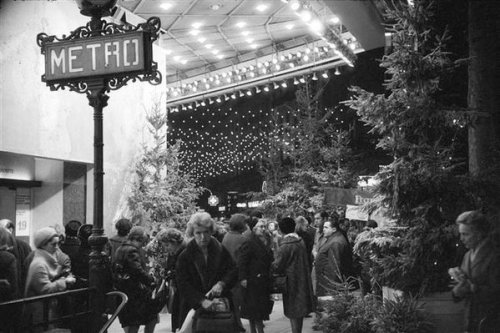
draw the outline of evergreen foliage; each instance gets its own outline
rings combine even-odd
[[[464,112],[452,105],[442,105],[442,79],[458,66],[446,50],[447,32],[438,33],[433,27],[433,1],[416,0],[412,6],[406,2],[386,3],[388,22],[392,22],[392,52],[382,58],[381,67],[385,68],[387,78],[385,85],[387,93],[377,95],[356,87],[351,88],[354,98],[346,102],[380,138],[377,147],[392,155],[395,160],[378,173],[380,184],[377,189],[382,199],[379,203],[387,207],[399,226],[407,227],[406,231],[393,245],[401,251],[388,254],[371,265],[381,266],[379,278],[392,287],[396,287],[406,291],[438,291],[447,289],[449,281],[446,269],[457,265],[458,240],[453,222],[459,212],[474,206],[476,198],[471,189],[471,183],[466,175],[466,156],[464,152],[465,130]]]
[[[318,209],[323,206],[324,198],[323,190],[325,186],[333,186],[345,188],[356,186],[357,179],[352,167],[355,162],[354,155],[350,147],[351,133],[351,124],[338,121],[334,123],[333,118],[343,112],[340,106],[327,108],[320,104],[320,98],[323,93],[327,82],[309,80],[297,88],[296,95],[296,100],[280,107],[286,109],[289,116],[283,120],[278,118],[277,114],[284,114],[277,109],[272,124],[272,128],[267,137],[269,150],[262,159],[260,164],[267,186],[264,204],[264,209],[270,214],[282,213],[286,211],[301,212],[311,207]]]
[[[182,162],[179,152],[180,142],[169,144],[166,139],[167,131],[167,118],[159,102],[152,107],[151,111],[147,116],[147,128],[151,137],[150,141],[143,143],[142,153],[135,166],[135,177],[132,192],[128,202],[135,221],[139,220],[144,225],[157,229],[162,226],[184,229],[190,215],[196,211],[196,200],[203,190],[197,186],[191,176],[181,170]]]

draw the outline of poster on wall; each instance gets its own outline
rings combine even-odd
[[[16,236],[30,236],[31,214],[31,193],[29,189],[18,189],[16,195]]]
[[[346,205],[346,210],[345,217],[350,220],[355,220],[368,221],[369,216],[367,212],[362,211],[361,206],[350,205]]]

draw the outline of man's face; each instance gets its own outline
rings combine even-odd
[[[463,224],[459,224],[458,227],[459,232],[461,241],[467,249],[473,249],[480,243],[482,239],[481,235],[470,226],[468,225]]]
[[[322,220],[321,216],[320,214],[316,214],[314,217],[314,225],[317,227],[321,224]]]
[[[199,226],[195,226],[193,232],[195,240],[198,246],[205,249],[207,248],[211,237],[211,233],[209,229],[210,228]]]
[[[331,222],[328,221],[324,223],[323,228],[323,233],[325,237],[328,237],[333,234],[336,230],[337,229],[333,228],[332,229]]]

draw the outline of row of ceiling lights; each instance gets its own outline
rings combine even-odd
[[[255,89],[255,91],[251,88],[245,91],[241,90],[238,93],[235,91],[230,94],[226,94],[219,96],[215,99],[209,98],[206,100],[204,99],[200,102],[196,101],[196,102],[184,104],[176,107],[169,108],[169,112],[176,112],[195,109],[201,106],[204,107],[208,104],[221,103],[224,101],[228,101],[231,99],[235,100],[239,97],[252,96],[254,93],[257,94],[261,93],[263,91],[266,93],[270,91],[271,87],[275,90],[282,88],[286,89],[288,86],[287,80],[285,80],[280,83],[274,82],[271,84],[267,84],[262,87],[262,90],[258,85]],[[315,71],[310,79],[314,81],[318,81],[320,76],[324,79],[328,79],[328,71],[325,71],[319,76]],[[306,76],[302,76],[298,78],[296,76],[293,80],[293,84],[296,85],[303,84],[307,82]],[[338,66],[335,70],[334,74],[337,75],[341,74]]]
[[[285,55],[274,56],[271,61],[257,62],[255,66],[253,65],[246,67],[221,73],[188,83],[183,83],[176,87],[171,87],[167,88],[167,97],[174,98],[212,89],[214,87],[218,87],[248,80],[271,73],[279,72],[288,68],[290,69],[294,67],[321,60],[330,56],[330,47],[325,46],[323,47],[306,48],[303,52],[292,53]],[[352,49],[356,49],[357,45],[356,41],[352,40],[349,44]]]

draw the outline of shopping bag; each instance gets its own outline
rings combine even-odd
[[[193,324],[194,316],[196,311],[193,309],[191,309],[188,313],[180,329],[179,333],[192,333],[193,331]]]

